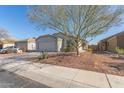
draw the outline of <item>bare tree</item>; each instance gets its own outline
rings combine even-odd
[[[0,29],[0,40],[5,39],[11,38],[10,37],[7,30],[4,29]]]
[[[87,6],[30,6],[29,8],[28,15],[30,20],[34,23],[40,28],[50,28],[55,30],[67,34],[65,35],[70,35],[74,37],[73,39],[75,48],[76,48],[77,54],[78,56],[79,54],[79,48],[85,43],[83,42],[87,40],[87,38],[92,38],[96,36],[105,32],[112,27],[117,25],[121,23],[121,16],[123,12],[120,6],[100,6],[91,5]]]

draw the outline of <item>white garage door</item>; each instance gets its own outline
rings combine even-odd
[[[56,51],[57,50],[56,43],[57,42],[39,42],[39,46],[37,47],[39,47],[39,51],[43,51],[46,50],[50,52],[50,51],[53,52],[51,51]]]

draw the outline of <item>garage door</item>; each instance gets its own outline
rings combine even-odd
[[[38,47],[39,47],[39,51],[43,51],[46,50],[50,52],[53,52],[57,50],[56,43],[57,42],[39,42]]]

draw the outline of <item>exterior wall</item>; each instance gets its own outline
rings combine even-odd
[[[23,51],[27,51],[27,42],[25,41],[19,41],[21,42],[16,42],[15,45],[16,47],[22,49]]]
[[[36,45],[35,38],[29,38],[29,39],[21,41],[17,41],[15,44],[16,47],[22,49],[24,51],[32,51],[36,50]]]
[[[79,47],[79,52],[84,52],[83,47]],[[82,46],[82,44],[78,45],[81,46]]]
[[[111,52],[115,52],[115,48],[117,47],[122,48],[124,49],[124,31],[122,32],[117,34],[110,37],[106,39],[105,39],[98,43],[98,49],[99,51],[103,51],[103,46],[106,45],[106,50]]]
[[[108,44],[108,51],[115,52],[115,48],[117,47],[117,37],[115,36],[107,40]]]
[[[27,46],[28,46],[27,49],[29,51],[36,50],[36,43],[34,42],[29,42]]]
[[[9,46],[14,46],[16,44],[12,43],[10,44],[3,44],[2,48],[11,47]]]
[[[36,45],[35,38],[31,38],[27,40],[28,44],[27,45],[27,50],[29,51],[36,50]]]
[[[58,49],[57,44],[57,39],[55,37],[49,36],[43,36],[39,37],[36,41],[36,47],[37,51],[42,51],[46,50],[50,52],[53,52],[58,51],[57,47]]]
[[[66,39],[68,40],[69,38],[68,38],[65,35],[61,33],[56,33],[56,34],[54,34],[54,36],[58,37],[64,40],[62,41],[62,49],[66,48],[67,44],[66,44]],[[66,39],[65,38],[66,38]]]
[[[79,52],[84,52],[83,48],[81,46],[79,49]]]
[[[62,39],[61,38],[57,38],[57,45],[58,49],[57,47],[58,50],[56,51],[61,51],[62,49]]]
[[[120,35],[116,38],[118,39],[117,44],[119,48],[123,48],[124,50],[124,33]]]
[[[57,34],[53,34],[53,35],[62,39],[63,39],[62,42],[62,48],[60,49],[62,49],[66,48],[67,44],[67,40],[72,40],[72,37],[70,36],[68,37],[61,33],[55,33]],[[79,49],[80,52],[83,52],[83,48],[81,46]],[[75,49],[74,51],[76,51]]]
[[[97,51],[98,50],[98,46],[96,45],[88,45],[88,48],[90,48],[94,51]]]
[[[108,46],[110,45],[111,46],[107,40],[105,40],[98,43],[98,51],[109,51]]]
[[[111,38],[101,42],[99,42],[98,46],[98,50],[101,51],[106,51],[115,52],[115,48],[117,47],[117,37],[115,36],[113,37],[111,37]]]
[[[64,34],[60,33],[55,33],[57,34],[53,34],[53,36],[50,35],[42,36],[36,39],[36,50],[39,51],[45,51],[43,50],[51,51],[55,51],[53,52],[57,51],[60,51],[64,49],[65,47],[66,49],[67,41],[68,40],[72,40],[72,37],[66,37]],[[83,52],[83,48],[81,46],[79,49],[80,52]]]

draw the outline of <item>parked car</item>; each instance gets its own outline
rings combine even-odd
[[[12,47],[14,46],[10,47],[7,47],[0,50],[0,53],[4,53],[2,54],[9,53],[22,53],[22,50],[20,48]]]

